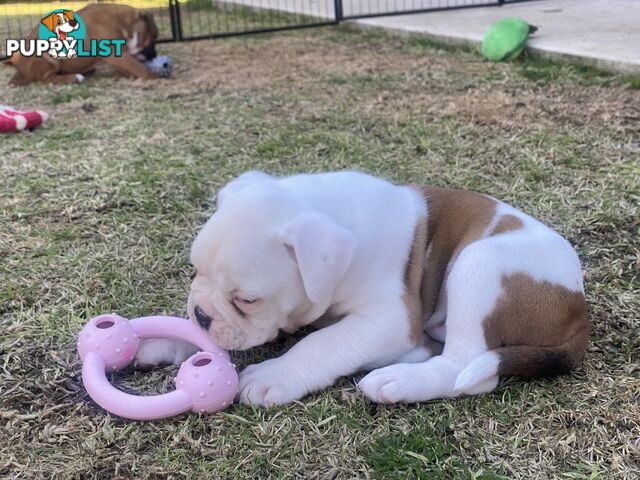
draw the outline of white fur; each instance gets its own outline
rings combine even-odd
[[[329,303],[334,295],[334,288],[344,276],[353,259],[357,243],[355,237],[347,230],[338,225],[325,215],[312,212],[300,214],[287,224],[279,236],[283,244],[291,248],[299,268],[306,294],[313,303]]]
[[[139,39],[138,36],[138,32],[134,31],[132,36],[127,42],[127,49],[130,55],[135,56],[141,51],[141,49],[138,44]]]
[[[197,271],[189,297],[188,312],[194,322],[196,304],[212,320],[209,332],[224,348],[245,349],[274,339],[280,329],[289,332],[324,317],[339,318],[301,340],[282,356],[246,368],[240,375],[239,398],[241,402],[267,406],[293,401],[332,384],[339,377],[367,368],[382,367],[363,378],[359,385],[366,397],[378,402],[408,402],[492,391],[498,383],[496,356],[487,352],[481,323],[501,293],[501,276],[521,270],[538,279],[553,281],[573,290],[582,290],[582,277],[577,255],[564,239],[541,223],[500,202],[492,226],[506,213],[516,215],[525,224],[522,230],[482,239],[467,246],[449,267],[449,274],[435,327],[445,342],[444,351],[418,346],[410,339],[408,315],[402,298],[404,291],[404,271],[417,221],[428,214],[422,198],[415,191],[363,174],[346,172],[274,178],[261,172],[250,172],[227,184],[218,194],[218,211],[208,220],[193,243],[191,259]],[[140,363],[153,363],[154,358],[175,358],[176,347],[147,343],[152,346],[137,354]],[[239,315],[237,304],[247,313]],[[161,356],[155,350],[168,350]]]
[[[140,344],[134,364],[137,368],[148,368],[152,366],[166,364],[174,364],[178,365],[197,351],[196,347],[188,343],[165,338],[153,338],[144,340]]]
[[[359,384],[365,395],[372,400],[382,402],[410,402],[457,396],[461,394],[476,394],[491,391],[498,385],[497,369],[498,363],[497,355],[487,352],[482,326],[482,321],[492,309],[502,292],[501,279],[503,275],[518,272],[526,272],[536,280],[545,280],[559,284],[573,291],[582,291],[582,275],[578,257],[566,240],[543,224],[507,205],[499,203],[495,218],[485,233],[488,234],[503,215],[510,214],[517,216],[524,224],[522,229],[496,236],[486,237],[465,247],[451,267],[446,286],[447,295],[445,345],[442,355],[432,358],[421,364],[405,365],[393,365],[373,372],[363,378]]]
[[[456,378],[454,386],[454,390],[462,393],[467,391],[481,382],[498,374],[499,357],[495,352],[487,351],[474,358],[462,371]]]

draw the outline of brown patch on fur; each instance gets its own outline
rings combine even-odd
[[[501,358],[498,373],[531,377],[549,376],[568,372],[580,362],[584,355],[589,335],[589,325],[585,298],[582,292],[571,291],[563,286],[546,281],[537,281],[524,272],[503,276],[501,283],[504,292],[499,298],[493,310],[483,322],[486,343],[489,349],[495,349]]]
[[[507,214],[500,218],[498,222],[491,233],[491,235],[496,235],[520,229],[523,227],[523,222],[517,217],[511,214]]]
[[[132,36],[134,32],[138,34],[138,43],[140,47],[144,48],[156,42],[159,35],[159,32],[152,13],[139,10],[136,14],[136,20],[132,27]]]
[[[431,248],[430,256],[424,260],[425,267],[421,287],[422,319],[430,318],[438,304],[438,300],[443,293],[442,288],[446,280],[448,266],[457,256],[463,248],[472,242],[482,237],[495,213],[496,201],[474,192],[411,185],[425,198],[428,210],[427,239],[425,249]]]
[[[415,228],[411,250],[405,269],[405,292],[403,296],[403,300],[407,308],[410,325],[410,340],[417,344],[421,339],[424,331],[423,324],[421,289],[424,266],[424,259],[426,250],[427,234],[427,223],[425,219],[421,218]]]
[[[16,52],[10,57],[6,59],[2,60],[0,60],[0,63],[2,63],[8,66],[12,66],[16,64],[19,60],[21,56],[20,53]]]

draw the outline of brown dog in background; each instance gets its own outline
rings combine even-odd
[[[59,60],[47,55],[40,57],[25,57],[16,53],[5,63],[16,68],[18,72],[10,79],[10,84],[21,85],[37,81],[45,83],[76,83],[84,80],[84,75],[94,69],[98,63],[103,61],[125,76],[147,79],[159,78],[141,62],[146,59],[150,60],[156,56],[155,43],[158,37],[158,30],[152,14],[125,5],[91,4],[76,12],[84,22],[86,30],[86,40],[119,39],[127,40],[121,56],[97,57],[77,57]],[[38,25],[27,38],[38,39]],[[73,18],[75,12],[68,11]]]

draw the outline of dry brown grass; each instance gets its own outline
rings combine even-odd
[[[330,29],[250,39],[162,46],[177,62],[173,80],[157,82],[128,81],[103,73],[81,85],[14,89],[6,86],[10,71],[0,69],[0,99],[18,107],[36,106],[50,111],[53,119],[39,131],[0,138],[0,313],[2,317],[0,393],[0,476],[12,478],[532,478],[639,478],[640,448],[633,445],[640,434],[640,386],[638,309],[640,163],[639,92],[627,85],[636,81],[570,66],[535,63],[489,65],[473,54],[434,48],[429,42]],[[82,388],[74,336],[88,317],[112,309],[132,318],[156,312],[182,315],[189,282],[188,248],[196,228],[212,212],[208,199],[216,188],[246,168],[262,168],[276,173],[358,168],[401,182],[413,181],[486,191],[544,220],[569,238],[583,258],[593,334],[585,364],[570,376],[530,382],[507,378],[493,394],[410,406],[377,406],[363,400],[350,376],[331,389],[285,407],[265,411],[239,406],[209,417],[187,415],[156,422],[130,422],[109,415],[92,403]],[[133,392],[159,392],[171,388],[173,367],[146,373],[125,372],[115,376],[114,383]],[[294,339],[236,354],[241,367],[286,348]]]

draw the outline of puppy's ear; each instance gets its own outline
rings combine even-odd
[[[70,21],[75,19],[74,12],[75,11],[67,10],[63,10],[63,16],[69,20]]]
[[[57,14],[52,14],[42,19],[41,22],[45,27],[51,31],[54,31],[57,21]]]
[[[280,241],[290,249],[298,265],[307,295],[312,302],[320,304],[329,302],[337,285],[344,276],[354,257],[356,246],[356,240],[352,233],[337,224],[327,216],[316,213],[305,213],[297,216],[284,229],[280,234]]]
[[[138,13],[138,18],[144,21],[147,31],[154,43],[157,39],[159,35],[157,26],[155,22],[153,14],[151,12],[139,10]]]
[[[217,193],[217,202],[218,208],[229,198],[241,191],[253,185],[273,180],[273,177],[263,172],[257,171],[250,171],[241,175],[227,184]]]

